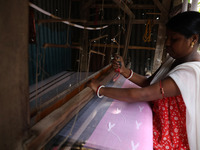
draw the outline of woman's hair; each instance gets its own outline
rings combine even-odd
[[[200,38],[200,18],[200,13],[195,11],[187,11],[189,12],[184,12],[177,15],[173,17],[167,22],[166,27],[171,30],[175,32],[177,32],[183,35],[187,38],[191,37],[194,34],[198,34],[199,36]],[[199,39],[198,43],[200,43],[200,39],[199,37]]]

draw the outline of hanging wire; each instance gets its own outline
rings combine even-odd
[[[108,27],[108,25],[107,25],[100,27],[94,27],[96,28],[90,27],[85,27],[81,25],[75,24],[68,21],[61,21],[64,23],[77,28],[89,30],[100,30]],[[46,15],[51,17],[55,19],[63,19],[61,18],[56,16],[46,11],[32,3],[29,2],[29,6]]]

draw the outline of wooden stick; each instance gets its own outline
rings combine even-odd
[[[91,49],[89,53],[93,53],[105,56],[105,54],[97,51],[92,50]]]
[[[72,23],[73,22],[86,23],[87,21],[86,20],[76,19],[57,19],[51,18],[53,19],[44,19],[38,20],[38,24],[46,23],[50,23],[59,22],[67,21]]]
[[[83,50],[83,48],[79,46],[72,46],[68,44],[63,44],[65,45],[59,44],[46,43],[43,45],[43,49],[44,47],[45,49],[49,47],[63,48],[71,48],[76,49]]]
[[[105,35],[98,37],[90,40],[90,42],[96,41],[106,37],[108,37],[108,35]]]

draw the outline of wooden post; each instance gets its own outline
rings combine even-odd
[[[132,29],[132,24],[133,18],[131,17],[129,17],[128,27],[127,28],[125,42],[124,50],[123,55],[124,60],[126,60],[128,51],[128,47],[129,47],[130,40]]]
[[[162,23],[160,23],[158,28],[158,32],[157,39],[156,48],[154,57],[153,68],[152,73],[154,73],[158,68],[161,64],[162,63],[162,59],[164,44],[165,40],[164,36],[165,38],[164,34],[165,36],[166,29],[165,25]]]
[[[182,12],[183,12],[187,11],[188,7],[188,0],[183,0],[182,7]]]
[[[28,80],[28,1],[20,0],[16,1],[10,0],[0,1],[0,16],[1,20],[0,27],[0,58],[1,56],[0,63],[1,72],[0,75],[0,135],[0,149],[5,150],[23,150],[23,142],[25,138],[28,128],[29,122],[29,114],[28,110],[29,106],[28,95],[29,91]]]
[[[127,15],[128,13],[129,19],[126,35],[125,44],[123,55],[123,58],[126,59],[128,50],[128,46],[129,46],[130,39],[132,28],[132,21],[135,17],[135,16],[129,8],[125,3],[125,2],[117,0],[113,0],[113,2],[115,2]]]
[[[167,18],[164,17],[168,16],[168,12],[170,7],[171,1],[172,0],[163,0],[162,6],[160,3],[159,5],[159,1],[155,0],[154,0],[155,4],[161,9],[161,8],[165,7],[165,11],[161,11],[162,13],[160,20],[164,20],[162,22],[164,23],[159,23],[157,39],[156,48],[154,57],[153,68],[152,73],[153,73],[158,69],[162,62],[163,52],[165,40],[166,29],[165,25],[165,21],[167,21]],[[162,14],[165,13],[167,14]]]
[[[198,0],[192,0],[191,9],[191,11],[197,11]]]
[[[87,71],[88,63],[88,44],[89,46],[88,37],[88,30],[84,29],[82,33],[82,35],[80,39],[80,42],[82,42],[81,47],[83,47],[83,51],[81,52],[80,59],[80,71]],[[86,20],[88,20],[89,12],[89,8],[88,10],[89,6],[93,3],[93,0],[89,0],[89,1],[82,0],[81,3],[82,3],[81,7],[82,6],[80,13],[81,13],[80,16],[81,14],[81,19]],[[86,26],[87,26],[87,23],[83,24]]]

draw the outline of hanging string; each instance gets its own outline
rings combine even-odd
[[[85,27],[81,25],[75,24],[68,21],[61,21],[64,23],[77,28],[89,30],[100,30],[104,29],[108,27],[108,25],[107,25],[100,27],[94,27],[96,28],[90,27]],[[55,19],[63,19],[61,18],[56,16],[46,11],[32,3],[29,2],[29,6],[46,15],[51,17]]]
[[[75,116],[73,123],[68,134],[59,144],[56,148],[58,150],[63,146],[63,145],[69,138],[71,136],[77,121],[79,113],[80,110],[79,109]],[[79,85],[81,78],[80,62],[81,57],[80,59],[81,56],[82,58],[82,53],[83,52],[79,51],[79,62],[77,72],[77,79],[76,77],[77,82],[75,83],[77,83],[79,88],[78,90],[80,93],[80,85]],[[67,18],[70,18],[71,14],[71,0],[69,2],[69,17]],[[67,42],[68,44],[69,31],[69,27],[68,25],[67,34]]]
[[[148,19],[145,30],[145,32],[143,36],[143,41],[146,42],[150,42],[151,40],[151,31],[153,24],[151,20],[149,19]]]

